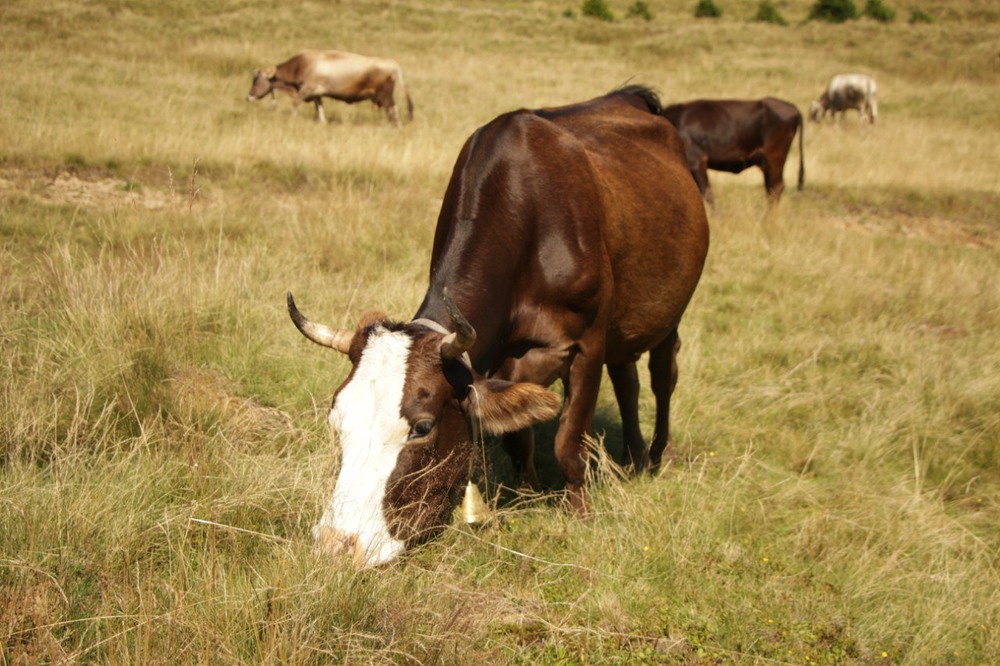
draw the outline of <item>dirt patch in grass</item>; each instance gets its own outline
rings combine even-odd
[[[21,193],[40,201],[56,205],[65,205],[95,209],[120,208],[124,207],[151,210],[163,210],[188,206],[192,199],[191,193],[185,191],[186,184],[180,183],[165,189],[130,180],[99,174],[83,174],[64,169],[54,176],[25,170],[7,168],[0,172],[0,194]],[[194,198],[200,200],[204,198],[200,190],[193,193]]]
[[[967,245],[995,249],[1000,248],[1000,195],[980,192],[944,193],[927,193],[901,189],[845,190],[816,188],[813,193],[827,210],[829,224],[839,228],[859,229],[870,232],[889,235],[894,234],[942,243]]]
[[[856,229],[879,234],[894,234],[928,240],[932,242],[975,246],[993,249],[1000,249],[1000,228],[989,225],[938,217],[907,217],[851,216],[832,217],[830,223],[838,228]]]
[[[107,178],[96,181],[83,180],[67,172],[62,172],[43,189],[43,197],[59,204],[69,204],[88,207],[110,207],[125,206],[140,207],[153,210],[171,207],[179,202],[179,197],[166,193],[150,190],[130,181]]]

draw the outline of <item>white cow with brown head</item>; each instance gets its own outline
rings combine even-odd
[[[809,111],[810,121],[819,122],[830,112],[831,122],[835,121],[836,115],[840,111],[842,120],[848,109],[858,109],[862,122],[867,121],[874,125],[878,116],[877,86],[873,78],[863,74],[841,74],[833,77],[820,97],[811,104]]]
[[[384,109],[389,120],[399,126],[400,121],[395,104],[395,90],[397,86],[404,87],[409,120],[413,119],[413,105],[404,83],[401,68],[395,61],[340,51],[323,51],[304,51],[274,67],[256,70],[247,101],[255,101],[269,94],[273,97],[275,90],[281,90],[291,95],[296,106],[302,101],[315,103],[318,122],[326,122],[321,98],[328,97],[351,104],[370,99],[376,107]]]

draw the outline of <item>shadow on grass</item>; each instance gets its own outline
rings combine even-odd
[[[565,479],[558,466],[555,455],[554,442],[559,423],[558,419],[534,427],[535,445],[535,466],[541,484],[540,493],[546,502],[560,502],[565,485]],[[486,439],[486,461],[489,495],[498,494],[497,504],[502,507],[523,499],[523,494],[518,492],[518,480],[509,457],[502,447],[500,437]],[[599,404],[594,415],[592,433],[604,446],[614,461],[621,464],[624,456],[624,446],[619,412],[616,405],[603,406]],[[475,465],[473,479],[482,486],[483,479],[481,453]]]

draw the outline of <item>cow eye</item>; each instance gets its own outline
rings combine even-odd
[[[423,438],[429,435],[433,429],[434,425],[433,421],[429,419],[423,419],[413,425],[408,436],[408,440],[411,440]]]

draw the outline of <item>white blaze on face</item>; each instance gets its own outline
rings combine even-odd
[[[385,518],[382,506],[388,480],[397,463],[398,456],[405,444],[410,426],[401,415],[401,406],[411,339],[408,335],[379,328],[372,332],[350,381],[339,393],[329,415],[329,424],[338,433],[342,451],[342,462],[333,497],[318,526],[332,528],[347,538],[356,537],[364,564],[375,565],[393,559],[405,549],[405,543],[391,536]]]

